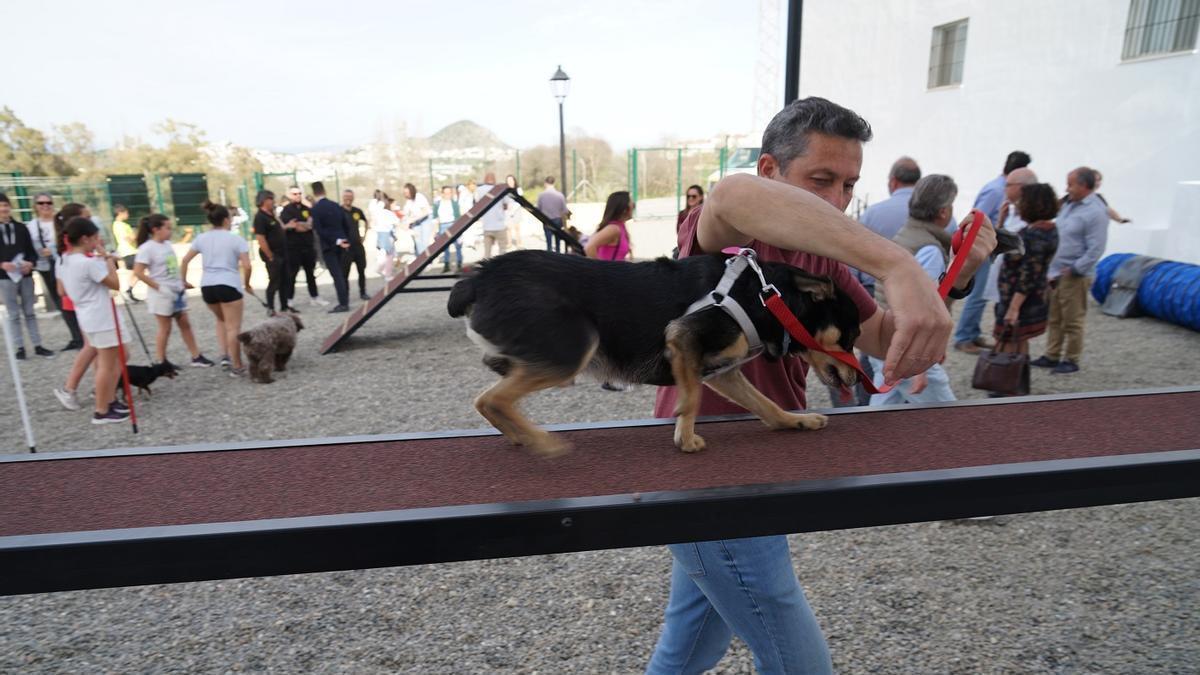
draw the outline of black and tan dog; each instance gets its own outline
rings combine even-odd
[[[168,363],[157,363],[147,366],[129,365],[125,366],[128,373],[130,386],[149,398],[151,394],[150,385],[160,377],[174,379],[178,372],[178,368],[172,364]],[[124,375],[119,375],[117,385],[117,393],[124,401]]]
[[[827,423],[824,415],[787,413],[756,389],[734,365],[748,356],[749,342],[739,323],[722,309],[711,307],[684,315],[691,304],[715,288],[725,272],[727,256],[713,255],[638,263],[609,262],[537,251],[517,251],[482,262],[473,275],[456,283],[446,306],[451,317],[467,316],[468,334],[484,351],[484,363],[503,378],[476,399],[476,409],[510,440],[545,456],[566,451],[565,442],[536,427],[517,410],[517,401],[530,393],[565,383],[584,370],[606,381],[678,386],[674,443],[687,453],[703,449],[704,440],[693,432],[703,383],[753,413],[771,428],[820,429]],[[832,350],[850,350],[860,331],[856,305],[826,277],[816,277],[796,268],[776,263],[759,263],[768,284],[774,285],[793,314],[821,344]],[[759,300],[760,280],[748,269],[733,285],[728,295],[740,304],[763,342],[765,359],[798,356],[809,362],[823,381],[833,386],[854,384],[857,372],[827,355],[813,352],[786,338],[784,329]]]

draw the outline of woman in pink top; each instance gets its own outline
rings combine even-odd
[[[625,260],[632,257],[632,249],[626,225],[627,221],[632,218],[635,206],[628,191],[619,191],[613,193],[608,197],[603,217],[597,231],[588,239],[585,249],[587,257],[608,260]]]

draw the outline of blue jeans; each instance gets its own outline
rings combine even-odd
[[[970,295],[966,298],[961,316],[958,322],[954,336],[954,343],[971,342],[982,335],[981,324],[982,317],[988,301],[984,297],[984,293],[992,263],[990,256],[978,269],[974,278],[974,286]]]
[[[903,380],[887,393],[875,394],[871,396],[869,405],[873,406],[909,403],[930,403],[952,401],[957,400],[950,385],[948,375],[940,364],[934,364],[926,373],[928,382],[926,388],[918,394],[911,393],[912,383],[911,378]],[[878,387],[883,385],[883,361],[870,356],[871,364],[875,370],[874,384]]]
[[[395,235],[390,232],[378,232],[376,241],[377,247],[385,252],[389,256],[393,256],[395,253]]]
[[[758,673],[833,673],[828,647],[793,570],[786,536],[770,536],[669,545],[674,558],[670,593],[663,630],[646,672],[650,674],[700,673],[713,668],[724,655],[735,632],[750,646]]]
[[[462,267],[463,261],[461,237],[453,243],[454,247],[458,266]],[[438,235],[447,231],[453,225],[453,221],[446,223],[439,223]],[[450,247],[448,246],[445,250],[442,260],[445,266],[450,265]]]

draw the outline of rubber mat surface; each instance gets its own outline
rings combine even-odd
[[[564,432],[576,449],[555,461],[533,458],[496,436],[207,452],[191,452],[0,463],[0,536],[318,515],[759,484],[1057,459],[1103,456],[1200,448],[1200,392],[1177,393],[942,408],[865,412],[831,416],[829,428],[816,432],[770,431],[756,421],[704,423],[697,428],[709,443],[706,451],[687,455],[673,448],[671,426],[603,428]]]

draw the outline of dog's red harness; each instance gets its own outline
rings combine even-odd
[[[894,385],[875,386],[871,378],[867,377],[853,353],[840,350],[830,351],[814,339],[788,308],[774,285],[767,284],[756,262],[753,249],[725,249],[747,258],[750,266],[758,275],[762,284],[760,299],[764,305],[776,318],[791,337],[808,349],[829,355],[855,370],[865,390],[872,394],[889,392]],[[983,213],[974,209],[972,223],[954,233],[951,246],[954,256],[946,273],[941,281],[938,291],[943,300],[947,297],[966,259],[967,255],[957,255],[960,250],[969,251],[982,225]]]

